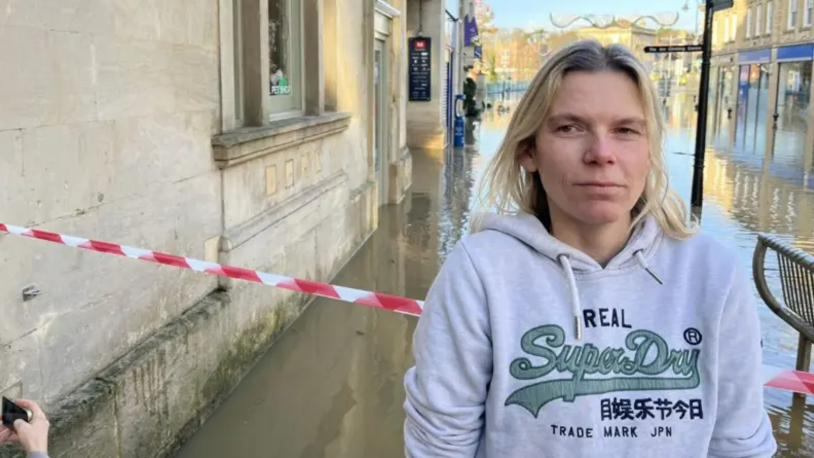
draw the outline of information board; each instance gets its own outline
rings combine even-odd
[[[409,101],[431,101],[431,39],[428,37],[414,37],[409,40]]]

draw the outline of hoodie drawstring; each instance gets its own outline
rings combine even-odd
[[[576,340],[582,340],[582,313],[578,290],[575,278],[571,264],[567,255],[561,254],[558,259],[562,267],[567,280],[571,297],[571,304],[575,322],[575,330]],[[634,257],[641,268],[642,268],[656,281],[661,285],[665,283],[651,270],[640,250],[638,250],[634,253]]]
[[[578,291],[574,274],[569,260],[567,255],[559,255],[558,258],[563,268],[568,284],[571,296],[572,313],[574,314],[576,339],[581,341],[582,335],[582,314]]]
[[[653,278],[661,285],[665,283],[650,269],[644,257],[641,253],[642,250],[638,250],[634,253],[634,257],[641,267]]]

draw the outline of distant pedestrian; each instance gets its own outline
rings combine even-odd
[[[482,191],[490,214],[477,221],[472,235],[465,237],[448,257],[430,291],[413,339],[415,364],[405,375],[405,445],[407,457],[548,457],[769,458],[777,448],[763,400],[759,322],[750,279],[735,253],[705,234],[689,218],[684,201],[670,188],[663,150],[664,123],[657,93],[644,67],[625,47],[584,40],[561,50],[547,61],[516,107],[504,139],[485,174]]]
[[[0,446],[7,442],[19,442],[20,444],[27,453],[27,458],[48,458],[48,437],[50,425],[46,416],[38,404],[33,401],[23,399],[19,399],[14,401],[18,406],[30,410],[32,415],[29,423],[22,420],[15,420],[12,430],[0,424]]]

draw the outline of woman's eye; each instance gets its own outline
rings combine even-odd
[[[621,128],[617,129],[618,132],[624,135],[634,134],[638,133],[636,131],[630,128],[622,127],[624,128]]]
[[[556,129],[558,133],[559,132],[568,133],[573,131],[574,130],[574,126],[570,125],[563,125],[565,126],[561,126]]]

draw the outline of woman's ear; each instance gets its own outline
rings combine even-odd
[[[537,167],[535,161],[535,156],[537,153],[535,146],[535,142],[533,138],[529,138],[520,142],[517,149],[518,161],[522,168],[530,173],[537,172]]]

